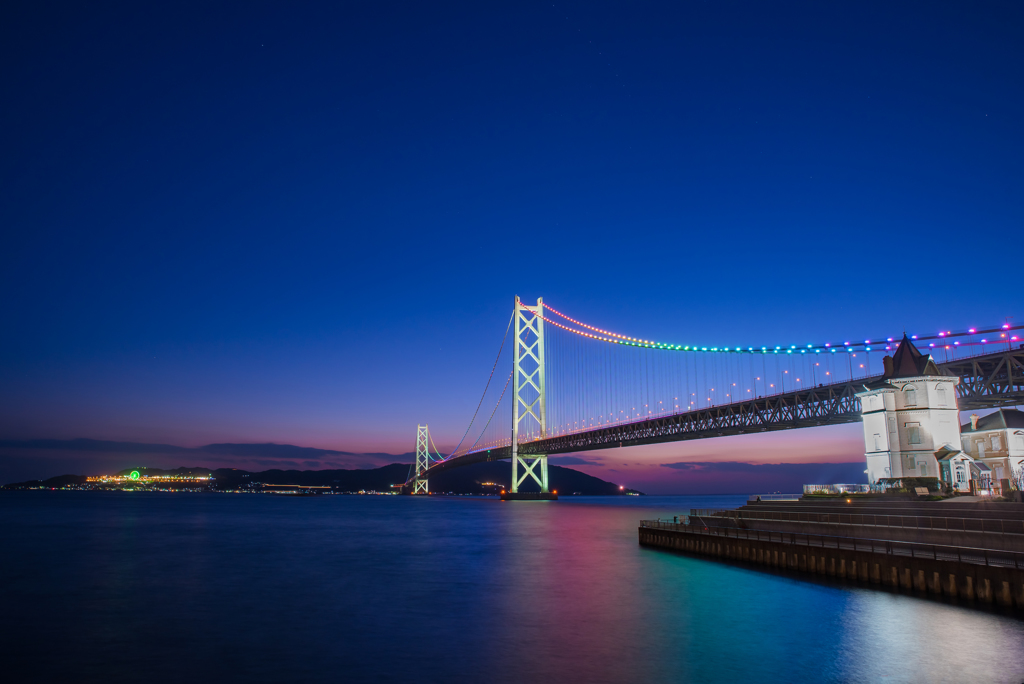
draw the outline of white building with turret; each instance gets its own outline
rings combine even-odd
[[[885,358],[885,373],[882,379],[864,386],[866,390],[857,394],[861,401],[868,479],[873,484],[884,478],[937,477],[963,491],[969,487],[971,458],[960,451],[961,441],[956,389],[960,378],[941,375],[930,355],[922,355],[905,335],[893,356]]]

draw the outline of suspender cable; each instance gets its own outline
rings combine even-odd
[[[513,374],[514,370],[509,375],[502,392],[494,408],[478,438],[467,451],[467,453],[472,451],[486,431],[492,420],[498,407],[501,403]]]

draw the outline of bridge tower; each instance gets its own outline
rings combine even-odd
[[[429,440],[429,431],[427,425],[418,425],[417,430],[415,468],[415,476],[412,494],[428,494],[428,480],[423,475],[430,465],[430,454],[428,446]]]
[[[514,357],[514,383],[512,453],[512,481],[510,490],[513,495],[518,494],[518,487],[530,476],[540,485],[542,495],[549,494],[547,454],[522,457],[518,454],[520,435],[528,435],[536,439],[546,438],[546,411],[543,304],[542,298],[538,298],[536,306],[525,305],[516,295],[514,312],[515,332]],[[519,471],[521,465],[524,471],[520,478]]]

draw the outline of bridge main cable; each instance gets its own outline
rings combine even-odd
[[[544,303],[543,308],[572,323],[597,334],[582,331],[560,323],[542,315],[543,320],[562,329],[584,337],[610,343],[645,348],[677,351],[719,353],[806,353],[807,349],[819,353],[824,350],[831,352],[842,351],[847,352],[872,351],[871,345],[884,345],[887,351],[897,341],[890,337],[877,337],[875,342],[868,338],[861,342],[845,342],[841,345],[829,343],[781,346],[737,347],[712,347],[693,345],[681,345],[651,341],[619,334],[583,323],[563,313]],[[913,341],[944,340],[960,337],[986,335],[997,333],[1004,335],[1003,339],[982,339],[980,344],[1008,344],[1019,341],[1019,336],[1011,335],[1008,339],[1004,336],[1014,331],[1024,329],[1024,325],[1012,326],[1006,323],[1002,327],[978,330],[974,328],[963,331],[946,331],[931,335],[911,336]],[[954,345],[960,345],[958,340]]]
[[[467,449],[466,453],[471,453],[485,433],[488,427],[503,399],[509,384],[512,379],[514,373],[514,369],[509,375],[503,388],[502,392],[480,434],[472,445]]]
[[[451,454],[442,461],[450,458],[456,454],[462,445],[472,426],[485,398],[496,368],[500,360],[503,349],[515,315],[513,311],[506,329],[506,331],[499,349],[497,356],[490,373],[481,398],[470,422],[462,438]],[[503,391],[502,396],[505,395]],[[490,420],[489,418],[488,423],[489,425]],[[492,416],[493,418],[493,411]]]

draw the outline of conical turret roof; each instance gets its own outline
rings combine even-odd
[[[905,333],[900,343],[892,358],[891,370],[887,367],[885,375],[885,379],[924,376],[936,376],[941,375],[930,355],[922,354],[914,345]]]

